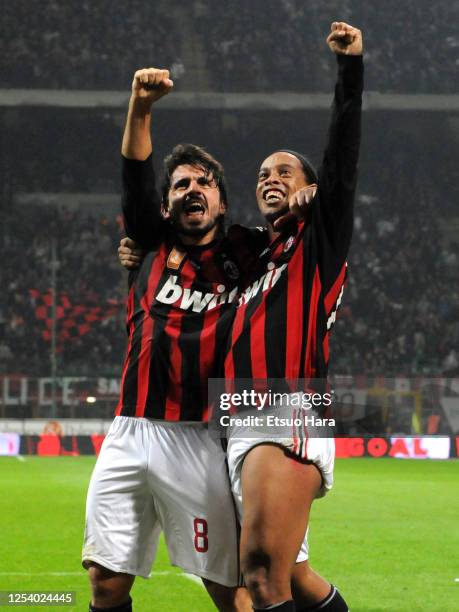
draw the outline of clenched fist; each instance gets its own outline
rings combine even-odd
[[[132,97],[151,104],[168,94],[173,87],[173,82],[169,77],[169,70],[153,68],[144,68],[135,72],[132,84]]]
[[[347,55],[362,55],[363,49],[362,34],[360,30],[350,25],[343,22],[333,22],[331,25],[331,31],[327,39],[327,43],[332,51],[336,54]]]
[[[291,223],[294,219],[301,220],[307,219],[309,212],[309,205],[315,197],[317,190],[317,184],[311,184],[296,191],[289,199],[289,211],[274,222],[273,226],[276,231],[281,231],[287,224]]]

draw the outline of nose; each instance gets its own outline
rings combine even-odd
[[[278,184],[281,182],[280,179],[279,175],[276,173],[272,172],[267,179],[266,178],[265,184]]]
[[[187,190],[187,194],[196,192],[201,193],[202,191],[202,187],[199,182],[195,179],[192,179],[189,185]]]

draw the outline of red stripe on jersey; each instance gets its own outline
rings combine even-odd
[[[298,413],[297,410],[294,410],[293,413],[292,435],[293,441],[293,453],[297,455],[298,455],[299,443],[299,439],[297,435],[295,422]]]
[[[301,358],[301,340],[303,336],[303,312],[304,308],[303,299],[303,284],[302,280],[303,270],[303,248],[298,248],[295,254],[295,264],[288,266],[287,316],[286,335],[286,362],[285,377],[288,379],[297,379],[299,375],[299,366]]]
[[[318,304],[321,292],[321,284],[318,266],[316,265],[311,294],[309,315],[307,341],[305,363],[304,378],[314,377],[316,373],[316,358],[317,336],[317,324]]]
[[[325,297],[324,302],[327,316],[329,315],[338,297],[345,279],[346,273],[346,262],[342,267],[340,272],[333,285]]]
[[[256,380],[257,379],[266,380],[267,376],[265,334],[266,307],[265,300],[263,299],[250,321],[250,348],[251,360],[252,378]],[[261,334],[254,333],[254,327],[258,325],[262,332]]]
[[[129,357],[132,346],[132,342],[134,330],[134,325],[132,319],[133,312],[134,308],[134,286],[132,286],[129,291],[127,303],[127,323],[129,326],[128,339],[129,337],[127,351],[122,373],[120,389],[120,398],[114,414],[118,417],[121,413],[123,405],[123,391],[125,380],[126,374],[128,369],[129,361]]]

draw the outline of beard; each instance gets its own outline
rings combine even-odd
[[[187,237],[202,238],[217,226],[221,221],[221,215],[220,215],[214,219],[209,219],[208,222],[203,225],[186,225],[181,221],[179,217],[175,218],[171,216],[171,224],[174,229],[177,233]]]

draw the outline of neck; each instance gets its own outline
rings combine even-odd
[[[280,232],[279,231],[275,231],[272,225],[270,224],[267,225],[268,233],[268,234],[270,241],[271,242],[277,238],[280,234]]]
[[[180,239],[183,244],[193,246],[203,246],[212,242],[216,238],[218,229],[219,228],[215,227],[203,236],[192,236],[180,233],[179,234]]]

